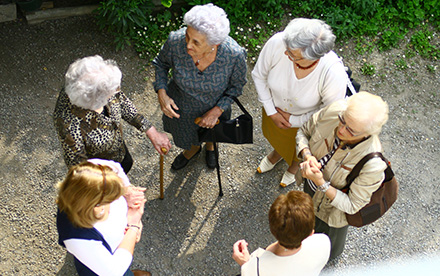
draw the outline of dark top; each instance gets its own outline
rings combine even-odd
[[[163,116],[164,130],[172,134],[174,142],[177,146],[186,149],[190,149],[192,145],[199,145],[197,133],[198,126],[193,122],[196,118],[201,116],[212,108],[218,106],[225,111],[224,118],[230,118],[230,107],[233,100],[227,96],[233,96],[237,97],[241,95],[243,87],[246,83],[246,51],[238,43],[229,36],[218,47],[215,61],[202,72],[196,67],[191,57],[187,52],[185,37],[186,27],[170,34],[159,54],[153,62],[156,68],[156,80],[154,84],[155,91],[164,88],[179,108],[176,113],[180,114],[180,118],[170,118]],[[172,78],[168,78],[169,69],[172,69]]]

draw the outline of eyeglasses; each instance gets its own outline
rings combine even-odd
[[[358,133],[354,131],[348,126],[347,125],[345,120],[342,114],[338,114],[338,117],[340,122],[345,128],[353,137],[361,135],[363,133]]]
[[[103,189],[101,197],[97,205],[95,206],[100,206],[100,205],[104,198],[106,185],[106,180],[104,167],[101,165],[99,165],[99,167],[101,170],[103,178]]]
[[[287,48],[285,52],[286,54],[289,58],[290,59],[295,62],[305,59],[306,58],[298,58],[294,57],[292,53],[291,53]]]

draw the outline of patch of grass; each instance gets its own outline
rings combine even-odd
[[[376,72],[375,66],[371,64],[367,63],[364,63],[362,67],[361,68],[361,72],[363,75],[370,76],[374,75]]]
[[[438,66],[437,65],[433,65],[430,64],[426,65],[426,67],[428,71],[429,72],[433,74],[435,74],[435,73],[437,70]]]
[[[407,69],[408,67],[406,60],[403,58],[401,58],[395,61],[395,65],[397,69],[402,71]]]
[[[431,44],[431,41],[433,37],[433,32],[429,31],[425,25],[421,30],[415,32],[411,37],[410,42],[407,47],[412,49],[418,53],[421,56],[425,58],[440,58],[440,48],[437,47]]]
[[[375,45],[374,46],[374,41],[370,41],[368,38],[362,37],[358,39],[356,44],[355,49],[360,55],[362,55],[366,53],[369,54],[373,52]]]

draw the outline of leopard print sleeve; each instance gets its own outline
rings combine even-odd
[[[57,131],[59,140],[60,140],[63,151],[64,160],[68,168],[69,167],[78,164],[88,159],[85,150],[85,148],[79,127],[79,121],[75,123],[76,119],[71,112],[72,106],[64,89],[62,89],[57,100],[56,106],[53,114],[54,124]]]
[[[74,165],[78,164],[87,160],[88,159],[83,139],[81,136],[81,132],[79,124],[72,123],[66,126],[62,120],[57,120],[56,124],[58,131],[61,145],[63,149],[63,154],[64,160],[66,164],[69,168]]]
[[[119,100],[119,104],[121,109],[122,120],[123,119],[131,125],[135,127],[140,131],[145,132],[152,127],[152,126],[151,122],[142,115],[138,113],[138,112],[135,106],[132,102],[123,92],[119,92],[115,97]]]

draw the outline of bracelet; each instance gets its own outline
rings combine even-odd
[[[323,192],[324,193],[328,190],[331,185],[331,183],[327,181],[323,184],[324,185],[318,186],[319,191]]]
[[[133,228],[133,227],[138,229],[139,231],[140,229],[141,228],[137,225],[127,225],[127,228]]]

